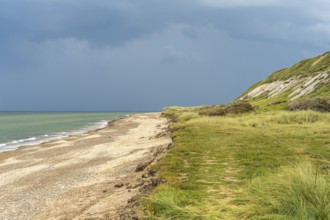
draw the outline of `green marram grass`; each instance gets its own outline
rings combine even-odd
[[[292,112],[282,111],[243,113],[245,114],[212,117],[196,114],[202,107],[182,108],[165,108],[164,115],[176,119],[172,126],[172,135],[175,141],[175,146],[154,168],[158,170],[158,176],[167,180],[167,183],[157,188],[145,203],[146,211],[142,219],[281,219],[313,219],[317,220],[330,219],[329,171],[330,163],[330,114],[311,111]]]
[[[292,219],[299,220],[299,219],[322,220],[330,219],[330,187],[328,174],[324,172],[320,172],[318,167],[307,161],[305,161],[293,166],[283,168],[274,174],[271,174],[266,177],[262,177],[256,178],[245,188],[240,200],[235,201],[239,204],[247,204],[240,212],[237,217],[245,219],[251,218],[258,219],[258,218],[279,219],[287,220]]]

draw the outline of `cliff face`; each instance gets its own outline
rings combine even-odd
[[[257,83],[251,87],[243,94],[237,100],[246,100],[258,103],[281,103],[302,98],[321,97],[326,97],[330,96],[330,52],[325,53],[325,54],[309,59],[304,60],[288,68],[275,72],[263,81]]]

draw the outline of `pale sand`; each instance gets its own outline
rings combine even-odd
[[[148,182],[148,178],[153,177],[141,178],[142,174],[147,171],[137,172],[135,170],[138,164],[151,162],[159,157],[157,153],[169,147],[172,139],[166,134],[167,126],[166,119],[159,117],[159,113],[147,113],[134,115],[115,121],[106,128],[78,136],[70,137],[60,141],[54,141],[35,146],[22,148],[15,151],[0,153],[0,219],[22,219],[26,220],[31,219],[120,219],[120,215],[129,200],[138,194],[141,187]],[[124,187],[114,187],[119,183],[124,183]]]

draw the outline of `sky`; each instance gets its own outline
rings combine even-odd
[[[313,57],[330,50],[330,1],[326,0],[169,0],[60,0],[53,1],[38,0],[0,0],[0,111],[159,111],[164,107],[177,105],[183,106],[223,104],[232,101],[254,83],[263,79],[273,72],[292,65],[302,59]]]

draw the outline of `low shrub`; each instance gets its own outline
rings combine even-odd
[[[199,110],[199,114],[203,116],[221,116],[226,115],[225,107],[221,106],[210,106],[209,108],[205,108],[201,110]]]
[[[254,107],[248,102],[244,101],[239,101],[241,102],[236,102],[228,105],[212,106],[208,107],[210,108],[205,108],[199,111],[200,116],[201,115],[212,116],[222,116],[230,114],[239,114],[254,111]]]
[[[225,109],[226,113],[229,114],[239,114],[254,111],[254,108],[249,102],[243,101],[239,102],[236,102],[227,106]]]
[[[303,110],[311,110],[323,112],[330,112],[330,98],[308,98],[306,99],[294,100],[288,103],[288,109],[292,111]]]

